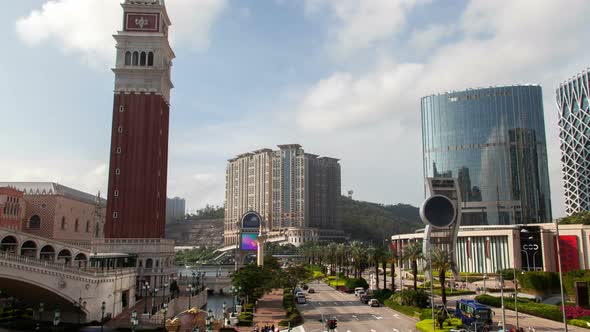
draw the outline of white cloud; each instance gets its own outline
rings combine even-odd
[[[405,24],[407,12],[417,4],[419,0],[305,0],[305,10],[307,14],[312,15],[325,8],[330,11],[337,23],[332,28],[331,33],[334,40],[333,45],[336,54],[347,55],[357,50],[369,48],[378,42],[387,40],[400,31]]]
[[[433,24],[424,29],[420,30],[414,30],[408,42],[408,45],[419,52],[424,52],[429,50],[439,45],[442,39],[451,35],[455,31],[455,27],[452,25],[437,24]]]
[[[108,181],[108,165],[103,161],[54,158],[49,160],[39,159],[18,160],[4,159],[0,165],[0,174],[2,174],[2,181],[17,182],[32,182],[36,181],[45,182],[49,181],[59,183],[91,194],[95,194],[100,191],[102,197],[106,197]]]
[[[19,18],[16,22],[16,31],[21,40],[30,46],[38,46],[44,43],[56,44],[63,52],[80,54],[86,62],[93,64],[114,62],[114,42],[112,35],[121,29],[122,13],[119,0],[51,0],[44,3],[40,9],[31,11],[28,16]],[[214,21],[222,12],[226,5],[226,0],[172,0],[167,2],[168,11],[173,20],[170,32],[173,39],[179,45],[187,44],[195,50],[206,49],[209,45],[209,32]]]
[[[407,64],[397,65],[385,64],[377,70],[362,77],[354,78],[350,73],[336,73],[312,86],[300,106],[298,121],[302,128],[310,130],[332,130],[374,123],[387,114],[392,115],[406,115],[408,104],[395,104],[400,101],[407,101],[408,96],[418,97],[412,91],[408,91],[407,86],[413,86],[420,76],[423,66],[418,64]]]
[[[408,133],[396,142],[402,145],[408,141],[421,141],[419,123],[420,97],[434,93],[480,86],[538,83],[544,88],[545,123],[547,134],[554,216],[563,215],[558,130],[554,99],[554,87],[561,81],[587,66],[587,59],[579,55],[585,45],[590,44],[590,22],[586,20],[585,14],[590,8],[590,2],[582,0],[569,2],[567,11],[560,2],[525,0],[505,0],[501,1],[470,1],[457,26],[457,34],[461,39],[433,49],[422,63],[397,63],[393,60],[385,66],[379,64],[370,72],[356,75],[349,72],[340,71],[326,77],[311,86],[298,105],[297,124],[307,130],[339,132],[344,131],[348,133],[368,128],[381,126],[383,121],[390,121],[392,128],[406,128]],[[416,34],[410,43],[430,46],[447,33],[444,28],[434,26]],[[323,4],[322,0],[310,1],[311,5]],[[414,175],[421,178],[421,168]],[[558,12],[564,14],[556,20]]]

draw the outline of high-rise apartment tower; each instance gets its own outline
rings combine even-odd
[[[263,218],[263,226],[271,235],[286,236],[289,242],[298,245],[307,241],[330,240],[342,239],[344,234],[340,229],[340,220],[337,207],[341,196],[340,169],[338,159],[306,153],[299,144],[278,145],[279,150],[263,149],[239,155],[229,161],[226,172],[226,189],[224,239],[225,245],[233,245],[237,243],[239,234],[239,221],[244,213],[251,210],[258,212]]]
[[[563,177],[566,213],[569,215],[573,213],[590,210],[590,115],[589,100],[590,86],[589,82],[590,68],[562,83],[556,91],[559,116],[560,139],[562,156],[562,171]]]

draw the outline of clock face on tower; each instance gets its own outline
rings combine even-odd
[[[159,14],[155,13],[125,13],[125,20],[124,31],[135,31],[158,32],[159,30]]]

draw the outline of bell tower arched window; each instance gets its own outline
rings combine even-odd
[[[137,65],[139,64],[139,54],[136,50],[136,52],[133,52],[133,57],[132,64],[136,66]]]
[[[149,52],[148,55],[148,66],[153,66],[154,60],[154,56],[153,52]]]
[[[140,66],[145,66],[146,64],[146,54],[145,52],[141,52],[140,59]]]
[[[131,65],[132,55],[130,51],[127,51],[125,54],[125,65]]]

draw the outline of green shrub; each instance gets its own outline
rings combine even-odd
[[[545,318],[557,321],[562,321],[562,314],[559,306],[539,303],[536,303],[528,299],[524,299],[518,298],[518,308],[519,312],[526,313],[531,315]],[[501,299],[493,296],[485,295],[481,295],[474,298],[480,303],[496,307],[501,307]],[[514,310],[514,299],[504,297],[504,305],[506,309]]]
[[[514,278],[514,269],[504,269],[499,271],[498,270],[498,274],[501,274],[503,278],[503,280],[513,280]],[[517,275],[521,273],[517,269],[516,273]]]
[[[564,274],[563,277],[564,287],[567,294],[570,298],[573,298],[575,291],[575,282],[577,281],[590,282],[590,270],[573,270]]]
[[[393,293],[390,289],[379,289],[374,291],[372,297],[378,300],[379,300],[380,303],[384,303],[385,300],[390,298]]]
[[[423,308],[427,307],[429,300],[429,296],[424,290],[420,289],[416,291],[412,289],[407,289],[409,290],[404,290],[393,295],[392,298],[402,305]]]
[[[433,324],[432,319],[427,319],[419,321],[416,325],[417,330],[424,332],[430,332],[435,331],[440,332],[445,331],[449,331],[453,329],[461,328],[462,324],[460,319],[452,318],[453,319],[448,319],[444,321],[443,329],[439,329],[437,324],[437,329],[435,330],[433,328]]]
[[[568,324],[576,326],[585,328],[589,328],[588,321],[581,319],[570,319],[572,320],[568,320]]]
[[[521,288],[538,292],[550,292],[553,290],[559,289],[559,277],[557,273],[553,272],[544,272],[530,271],[523,274],[518,274],[517,278]]]
[[[344,286],[349,289],[354,289],[358,287],[362,287],[366,289],[369,287],[369,286],[365,279],[361,278],[351,278],[347,279]]]

